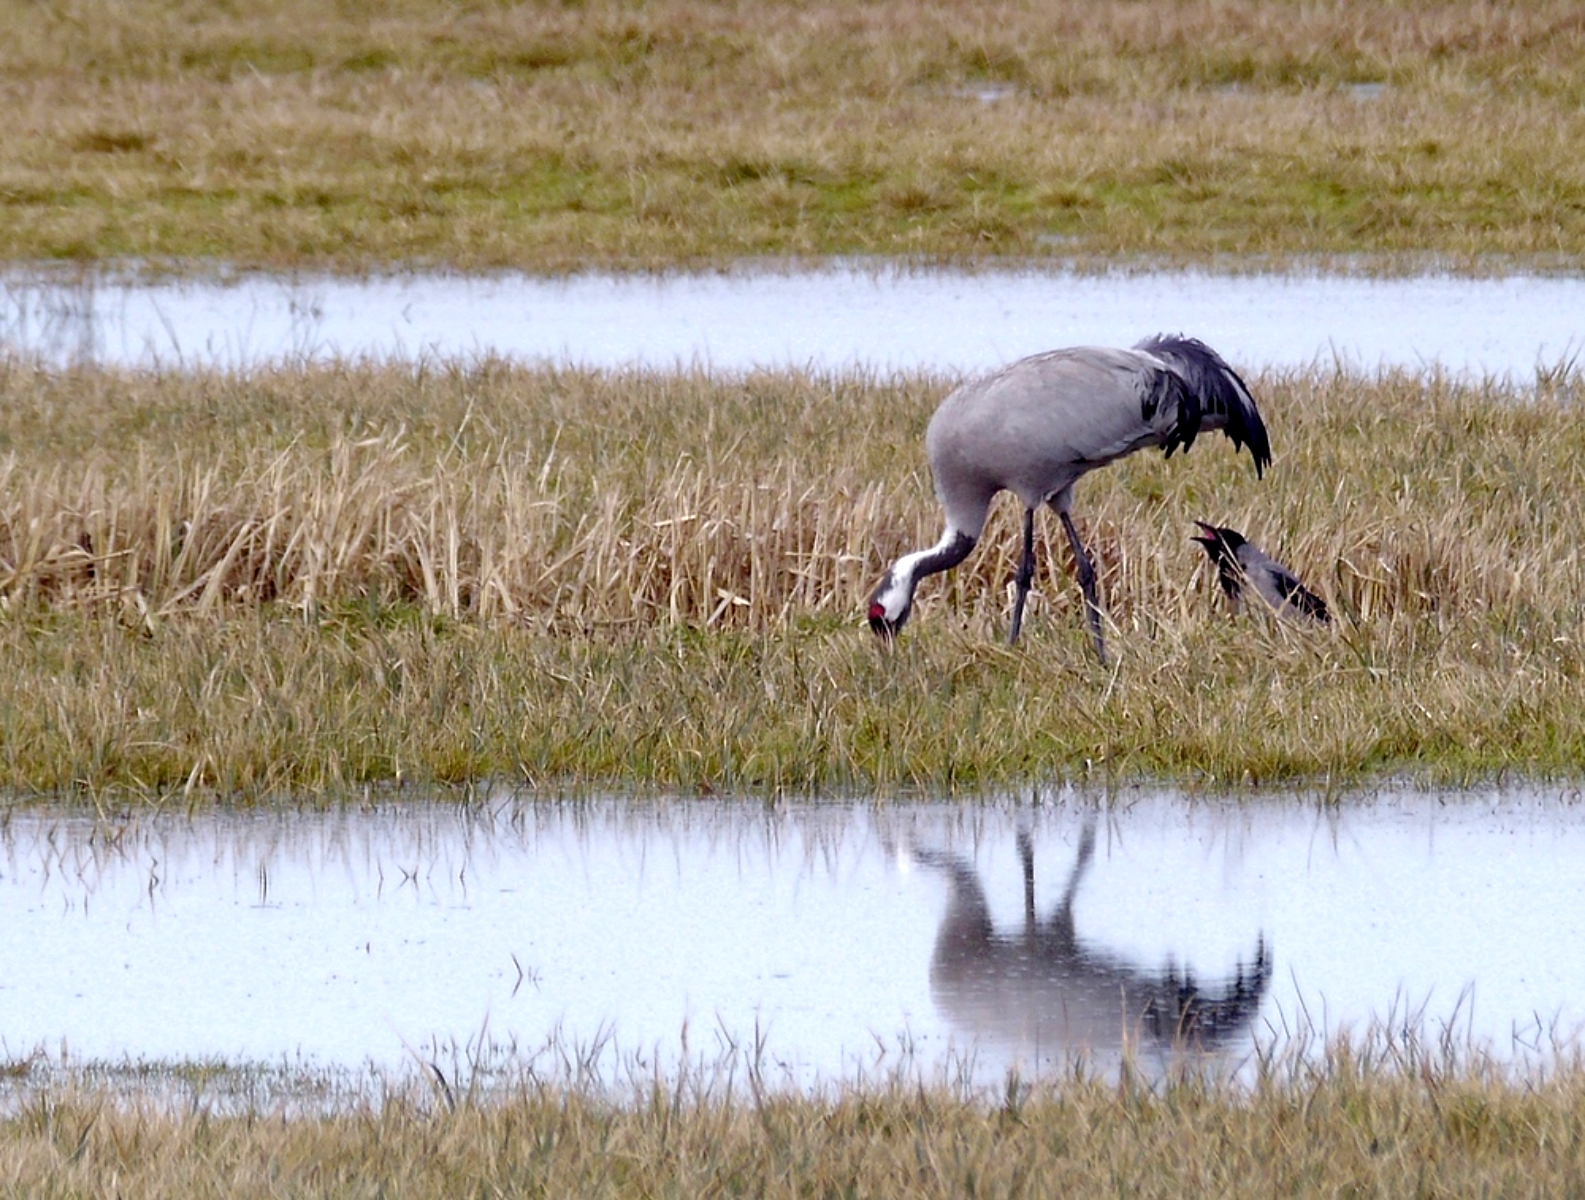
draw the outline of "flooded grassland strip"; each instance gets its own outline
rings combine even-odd
[[[1276,454],[1263,482],[1221,436],[1204,435],[1186,455],[1134,455],[1081,483],[1077,512],[1100,572],[1112,664],[1094,663],[1064,538],[1041,516],[1036,587],[1019,647],[1004,646],[1020,514],[1005,496],[971,559],[921,587],[914,620],[889,654],[862,622],[864,595],[893,557],[937,540],[940,519],[922,449],[923,425],[952,380],[922,375],[543,370],[501,364],[331,365],[224,372],[53,370],[9,360],[0,374],[0,785],[14,791],[249,796],[394,781],[526,780],[532,783],[713,790],[976,788],[1023,778],[1348,781],[1401,771],[1452,781],[1510,770],[1567,776],[1585,759],[1585,712],[1579,704],[1585,612],[1585,438],[1580,377],[1568,367],[1521,382],[1308,370],[1252,377]],[[1257,611],[1231,615],[1193,536],[1196,518],[1241,529],[1295,569],[1338,617],[1328,629],[1289,629]]]
[[[172,1105],[118,1102],[94,1091],[59,1089],[0,1119],[0,1179],[10,1194],[50,1198],[113,1193],[126,1198],[393,1195],[418,1198],[481,1194],[617,1196],[690,1195],[865,1195],[883,1197],[1062,1194],[1096,1196],[1565,1195],[1585,1170],[1585,1087],[1576,1069],[1519,1088],[1480,1069],[1447,1070],[1431,1055],[1391,1063],[1338,1051],[1325,1063],[1292,1072],[1275,1069],[1249,1089],[1188,1077],[1163,1088],[1071,1081],[1051,1090],[1013,1084],[999,1106],[934,1089],[880,1087],[809,1097],[755,1093],[735,1100],[661,1082],[624,1104],[581,1090],[525,1085],[509,1098],[483,1103],[441,1092],[404,1092],[323,1116],[288,1120],[256,1112],[230,1114]]]
[[[324,4],[277,0],[237,8],[134,0],[79,6],[2,0],[0,58],[6,137],[0,144],[0,259],[364,270],[397,264],[548,271],[669,266],[826,255],[1163,261],[1369,255],[1383,261],[1569,265],[1585,250],[1585,29],[1566,0],[1506,6],[1463,0],[1406,4],[1098,3],[711,5],[691,1],[500,6]]]

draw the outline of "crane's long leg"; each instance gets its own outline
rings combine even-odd
[[[1095,817],[1093,813],[1085,817],[1077,854],[1061,902],[1061,908],[1070,911],[1072,903],[1082,879],[1092,862],[1095,844]]]
[[[1026,929],[1033,933],[1037,923],[1036,919],[1033,852],[1031,834],[1026,830],[1020,830],[1017,835],[1017,846],[1023,871]]]
[[[1009,645],[1015,644],[1019,638],[1025,604],[1034,574],[1033,528],[1034,514],[1033,508],[1026,508],[1024,518],[1023,555],[1015,579],[1016,591],[1015,606],[1009,636]]]
[[[1085,599],[1087,621],[1098,656],[1104,666],[1106,657],[1100,619],[1100,609],[1096,593],[1096,575],[1093,562],[1084,547],[1068,512],[1059,509],[1059,515],[1068,536],[1075,561],[1077,578]]]
[[[1072,946],[1075,941],[1072,905],[1081,882],[1092,861],[1095,843],[1095,819],[1093,814],[1085,818],[1077,854],[1059,905],[1053,914],[1050,928],[1061,936],[1066,945]],[[1033,858],[1032,839],[1028,831],[1021,831],[1018,836],[1018,848],[1023,867],[1025,891],[1026,928],[1032,933],[1037,929],[1034,901]]]

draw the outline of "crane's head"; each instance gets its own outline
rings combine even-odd
[[[914,590],[912,580],[906,577],[899,578],[895,569],[887,572],[870,596],[868,604],[868,621],[873,631],[888,645],[895,638],[909,618]]]

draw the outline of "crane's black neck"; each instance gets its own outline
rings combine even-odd
[[[918,553],[910,564],[910,578],[916,583],[927,576],[953,568],[964,560],[977,544],[977,539],[955,529],[948,527],[939,543],[929,550]]]

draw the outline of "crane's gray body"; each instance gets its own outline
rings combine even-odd
[[[1222,429],[1239,447],[1247,443],[1259,474],[1271,460],[1267,435],[1253,399],[1240,377],[1212,349],[1191,338],[1157,336],[1128,349],[1077,347],[1030,356],[986,377],[967,382],[946,397],[928,424],[926,446],[937,494],[945,512],[945,530],[936,546],[906,555],[895,562],[870,597],[869,619],[878,634],[892,638],[907,620],[918,580],[962,562],[980,537],[996,492],[1009,489],[1025,506],[1024,546],[1010,639],[1016,641],[1033,570],[1033,511],[1047,503],[1059,514],[1072,547],[1097,653],[1105,660],[1092,565],[1069,515],[1072,487],[1085,474],[1150,445],[1162,447],[1169,456],[1179,447],[1188,449],[1201,429]]]
[[[1164,362],[1137,350],[1084,347],[1057,351],[1026,358],[993,375],[958,387],[938,408],[926,431],[926,447],[937,492],[950,527],[976,539],[982,531],[992,499],[999,490],[1011,490],[1029,510],[1048,502],[1061,512],[1067,509],[1073,484],[1084,474],[1145,447],[1165,444],[1178,424],[1177,405],[1159,403],[1167,387]]]

